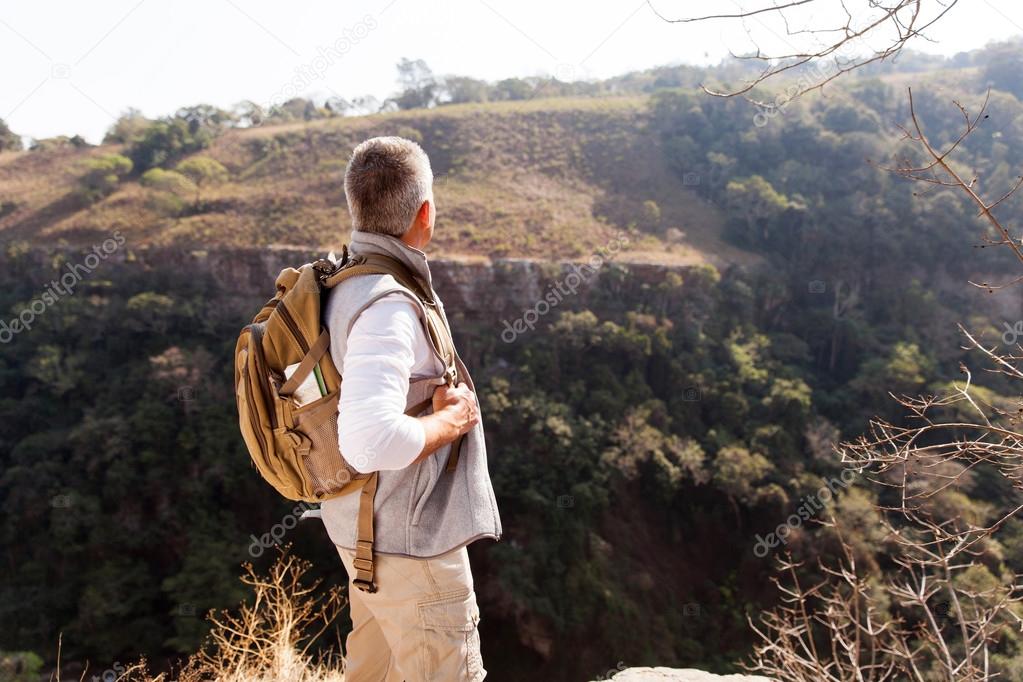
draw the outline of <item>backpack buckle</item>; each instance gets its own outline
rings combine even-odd
[[[361,591],[368,593],[373,593],[377,592],[377,586],[374,581],[368,581],[356,578],[351,581],[355,587]]]
[[[315,271],[318,282],[322,285],[328,278],[349,265],[353,263],[347,245],[343,245],[340,259],[332,252],[328,257],[319,259],[311,265]]]

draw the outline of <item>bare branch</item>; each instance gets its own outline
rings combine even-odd
[[[719,20],[745,22],[751,18],[773,33],[764,23],[764,19],[777,18],[784,24],[786,37],[810,43],[799,47],[783,39],[791,50],[769,54],[760,49],[757,38],[747,29],[755,49],[753,53],[735,58],[745,61],[762,63],[766,66],[759,74],[738,87],[721,89],[702,86],[707,94],[723,97],[743,96],[759,106],[769,108],[779,106],[751,96],[751,92],[760,85],[789,75],[798,76],[792,93],[786,95],[785,103],[821,88],[840,76],[873,63],[895,58],[911,39],[929,40],[925,32],[957,5],[959,0],[859,0],[858,6],[851,9],[845,0],[840,1],[843,17],[837,23],[827,24],[812,16],[807,19],[812,22],[809,27],[793,29],[791,13],[809,9],[815,0],[791,0],[753,9],[745,9],[740,4],[735,12],[669,19],[648,0],[648,4],[655,15],[667,23],[688,24]]]

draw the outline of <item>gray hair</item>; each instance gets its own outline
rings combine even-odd
[[[406,232],[424,201],[432,198],[433,175],[427,155],[419,145],[405,138],[389,136],[368,139],[355,147],[345,173],[344,188],[354,229],[400,237]]]

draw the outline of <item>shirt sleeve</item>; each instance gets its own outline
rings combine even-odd
[[[339,404],[338,435],[343,457],[360,473],[405,468],[419,455],[425,444],[425,431],[418,419],[404,414],[411,372],[414,366],[416,335],[420,322],[414,304],[401,294],[392,294],[374,302],[357,317],[347,338],[347,348],[343,362],[344,373]]]

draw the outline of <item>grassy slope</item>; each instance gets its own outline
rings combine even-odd
[[[448,257],[586,258],[621,229],[637,221],[643,201],[654,200],[663,214],[659,225],[639,225],[622,260],[681,263],[749,261],[753,256],[719,241],[721,217],[717,209],[703,201],[664,168],[656,136],[646,130],[644,98],[546,99],[542,100],[460,106],[227,131],[205,153],[222,162],[231,172],[231,182],[203,193],[206,206],[200,213],[173,217],[160,209],[156,194],[133,179],[124,181],[117,192],[91,207],[83,205],[72,196],[82,159],[123,150],[117,147],[0,154],[0,202],[9,206],[0,212],[0,230],[6,243],[22,239],[34,244],[91,244],[120,229],[131,246],[170,245],[193,248],[211,245],[293,245],[334,249],[346,240],[350,226],[341,185],[346,158],[356,143],[371,135],[398,134],[421,140],[434,164],[439,215],[435,254]],[[669,240],[664,234],[672,226],[685,234]]]

